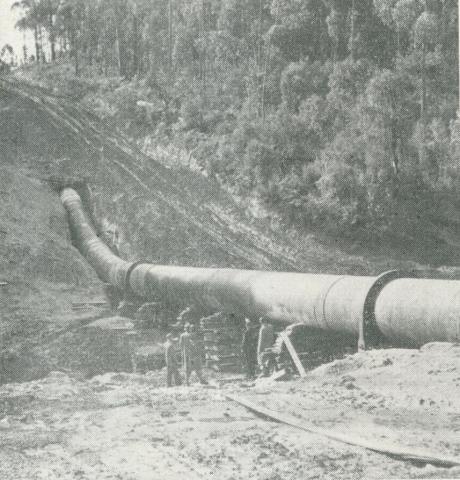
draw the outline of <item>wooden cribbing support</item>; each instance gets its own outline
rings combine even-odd
[[[304,368],[302,363],[287,333],[283,331],[280,335],[282,338],[293,361],[301,377],[306,377],[307,373]]]
[[[429,452],[415,450],[404,448],[397,446],[384,446],[381,441],[375,442],[363,439],[350,434],[342,434],[329,429],[320,428],[310,425],[291,415],[275,411],[259,405],[251,401],[241,397],[228,394],[226,398],[244,406],[248,409],[271,419],[311,433],[315,433],[340,442],[360,447],[383,454],[409,461],[426,464],[430,464],[443,467],[449,467],[460,466],[460,459],[433,454]]]

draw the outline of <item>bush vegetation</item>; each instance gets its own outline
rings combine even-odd
[[[378,239],[385,235],[420,235],[426,224],[441,221],[446,197],[452,206],[459,203],[460,130],[456,120],[458,97],[457,1],[449,0],[107,0],[23,0],[24,17],[19,26],[36,31],[36,61],[44,61],[45,44],[49,45],[49,62],[72,60],[76,90],[86,87],[86,100],[136,138],[154,136],[158,142],[175,144],[191,152],[205,170],[241,196],[256,198],[281,217],[285,224],[335,235]],[[100,78],[96,89],[91,78]]]

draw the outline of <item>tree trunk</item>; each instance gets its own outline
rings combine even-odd
[[[271,43],[269,38],[268,41],[265,57],[265,63],[262,81],[261,102],[261,111],[262,123],[264,124],[265,122],[266,110],[265,98],[266,84],[266,80],[269,67],[270,58],[271,50]]]
[[[351,12],[351,16],[350,47],[350,52],[351,60],[354,61],[355,59],[355,0],[352,0]]]
[[[420,159],[423,163],[425,159],[425,150],[426,128],[426,109],[427,105],[426,92],[426,44],[427,43],[423,42],[422,54],[422,58],[421,75],[422,76],[421,83],[421,96],[420,100],[421,108],[421,114],[420,118],[421,126],[421,138]]]
[[[265,94],[266,88],[266,83],[268,72],[270,66],[271,48],[271,38],[269,35],[267,41],[267,46],[265,54],[265,60],[263,76],[262,81],[261,104],[261,109],[262,123],[265,124],[266,110]],[[276,25],[278,22],[278,14],[276,14],[274,21]]]
[[[40,51],[39,36],[38,27],[36,24],[34,27],[34,39],[35,45],[36,63],[39,63],[40,61]]]
[[[421,103],[421,117],[423,125],[425,126],[426,122],[426,46],[424,42],[422,52],[422,80]]]
[[[172,69],[173,59],[173,11],[172,0],[169,0],[168,5],[168,71],[171,79],[172,79],[172,75],[173,67]]]
[[[258,46],[257,51],[257,67],[260,72],[262,61],[262,31],[263,9],[263,0],[259,0],[259,9],[258,30],[258,35],[257,42]]]
[[[121,16],[118,1],[115,4],[115,13],[116,47],[117,53],[118,71],[120,76],[125,77],[127,73],[126,59],[126,55],[125,40],[123,35],[122,24]]]
[[[391,160],[394,174],[397,178],[399,176],[400,168],[399,145],[398,131],[396,122],[393,117],[390,121],[390,142]]]
[[[51,55],[51,60],[53,63],[56,59],[56,40],[54,30],[53,14],[51,13],[50,12],[48,21],[49,29],[49,36]]]
[[[206,93],[207,83],[207,67],[206,63],[207,49],[207,33],[206,10],[206,0],[202,0],[202,31],[203,44],[202,51],[202,68],[201,66],[202,72],[202,90],[204,94]]]
[[[118,73],[121,77],[122,75],[122,58],[120,36],[119,32],[118,21],[117,20],[117,24],[115,28],[116,40],[116,49],[117,67]]]
[[[140,45],[139,38],[139,24],[137,14],[138,13],[134,12],[133,17],[133,74],[137,76],[140,72],[140,52],[139,43]]]
[[[74,39],[73,46],[74,55],[75,67],[75,75],[78,76],[80,75],[80,71],[79,54],[79,50],[78,45],[76,39]]]
[[[319,19],[320,29],[319,41],[320,47],[320,58],[322,62],[324,62],[332,57],[331,46],[331,41],[329,35],[328,35],[326,19],[320,16],[320,21]]]
[[[28,62],[28,52],[26,38],[25,32],[23,32],[23,52],[24,64],[27,64]]]
[[[74,51],[74,55],[75,75],[78,76],[80,75],[80,71],[79,56],[79,52],[77,47],[75,45]]]
[[[44,51],[43,40],[43,31],[41,26],[38,27],[39,37],[39,47],[41,59],[41,61],[44,65],[46,63],[46,59]]]
[[[96,60],[98,68],[98,71],[100,75],[103,75],[104,71],[103,66],[104,59],[103,58],[103,42],[97,45],[96,56]]]

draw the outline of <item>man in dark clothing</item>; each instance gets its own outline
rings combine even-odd
[[[182,354],[185,378],[185,382],[187,386],[190,384],[190,376],[194,370],[201,384],[207,384],[207,383],[202,374],[202,365],[203,347],[202,342],[198,336],[193,325],[186,324],[184,333],[180,337],[180,345]]]
[[[179,372],[177,358],[177,341],[173,337],[170,332],[166,337],[166,343],[164,344],[165,352],[165,356],[167,372],[167,387],[172,387],[172,381],[174,378],[174,384],[177,386],[181,385],[182,381]]]
[[[257,326],[253,324],[250,319],[246,318],[245,321],[246,325],[243,333],[242,344],[241,348],[242,352],[243,365],[248,379],[254,378],[256,373],[257,361],[257,348],[258,338],[259,332]]]
[[[275,340],[274,328],[268,321],[266,318],[262,317],[258,320],[261,326],[259,332],[257,348],[257,355],[259,367],[262,373],[262,376],[268,376],[271,367],[273,362],[272,350]]]

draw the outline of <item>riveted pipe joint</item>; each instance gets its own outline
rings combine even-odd
[[[375,315],[375,304],[380,293],[385,286],[386,285],[395,279],[404,276],[399,270],[392,270],[383,273],[377,277],[368,291],[364,302],[363,311],[359,327],[358,351],[362,351],[384,345],[386,343],[386,339],[378,327]]]

